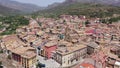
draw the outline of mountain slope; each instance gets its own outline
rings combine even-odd
[[[104,4],[102,5],[106,4],[107,5],[120,6],[120,0],[66,0],[65,3],[71,3],[76,2],[76,3],[80,2],[81,3],[91,3]]]
[[[29,13],[28,12],[30,13],[36,11],[43,9],[43,8],[32,4],[20,3],[16,1],[8,0],[0,0],[0,5],[10,8],[18,10],[25,12]]]
[[[0,5],[0,10],[1,8],[0,12],[0,16],[3,15],[11,15],[12,14],[13,15],[21,13],[21,11],[10,8]]]
[[[120,14],[120,7],[112,6],[108,5],[104,5],[92,3],[93,4],[89,3],[84,4],[82,3],[76,3],[76,2],[72,0],[72,1],[69,0],[69,2],[65,2],[59,5],[52,8],[46,9],[47,10],[40,11],[36,13],[35,14],[35,15],[39,15],[49,17],[56,17],[60,15],[60,14],[64,14],[79,15],[86,15],[92,17],[103,17],[112,16],[114,14]]]
[[[109,5],[116,6],[120,6],[120,0],[66,0],[62,3],[55,3],[51,5],[48,6],[47,9],[53,8],[57,6],[64,5],[64,6],[67,5],[75,3],[83,3],[81,4],[86,3],[92,3],[96,4]]]

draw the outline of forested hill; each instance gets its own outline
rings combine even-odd
[[[103,17],[112,16],[114,14],[120,14],[120,7],[118,6],[107,5],[92,3],[78,3],[80,2],[76,3],[77,2],[67,3],[68,2],[64,3],[58,5],[51,8],[46,9],[41,11],[39,11],[33,14],[36,15],[50,17],[56,17],[60,15],[60,14],[64,14],[77,15],[86,15],[92,17]]]

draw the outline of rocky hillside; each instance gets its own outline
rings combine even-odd
[[[21,12],[21,11],[10,8],[0,5],[0,16],[7,15],[11,15],[12,14],[13,15],[22,13]]]
[[[0,5],[4,6],[5,7],[10,8],[24,12],[29,13],[37,11],[43,9],[43,7],[40,7],[32,4],[22,3],[16,1],[10,0],[0,0]]]

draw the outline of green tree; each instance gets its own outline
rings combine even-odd
[[[90,24],[89,20],[88,19],[85,23],[85,26],[89,26],[87,25]]]
[[[9,55],[8,54],[8,59],[12,60],[11,59],[11,56]]]
[[[0,53],[3,53],[3,50],[0,50]]]
[[[2,61],[0,61],[0,67],[2,65]]]
[[[107,24],[107,23],[106,19],[101,19],[100,21],[105,24]]]
[[[40,68],[45,67],[45,64],[39,63],[38,61],[38,65],[37,63],[36,68]]]

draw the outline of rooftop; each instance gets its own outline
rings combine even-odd
[[[56,41],[50,41],[46,43],[45,46],[48,47],[54,46],[58,44],[57,43]]]
[[[96,68],[91,64],[87,63],[84,63],[80,64],[80,67],[76,67],[79,68]]]
[[[75,45],[71,46],[62,48],[58,48],[57,50],[57,54],[58,53],[62,55],[65,55],[73,52],[87,47],[87,46],[80,44],[81,45],[77,45],[73,46]]]
[[[28,59],[36,56],[35,49],[32,47],[19,47],[11,51],[14,53],[20,55],[25,58],[29,58]]]

